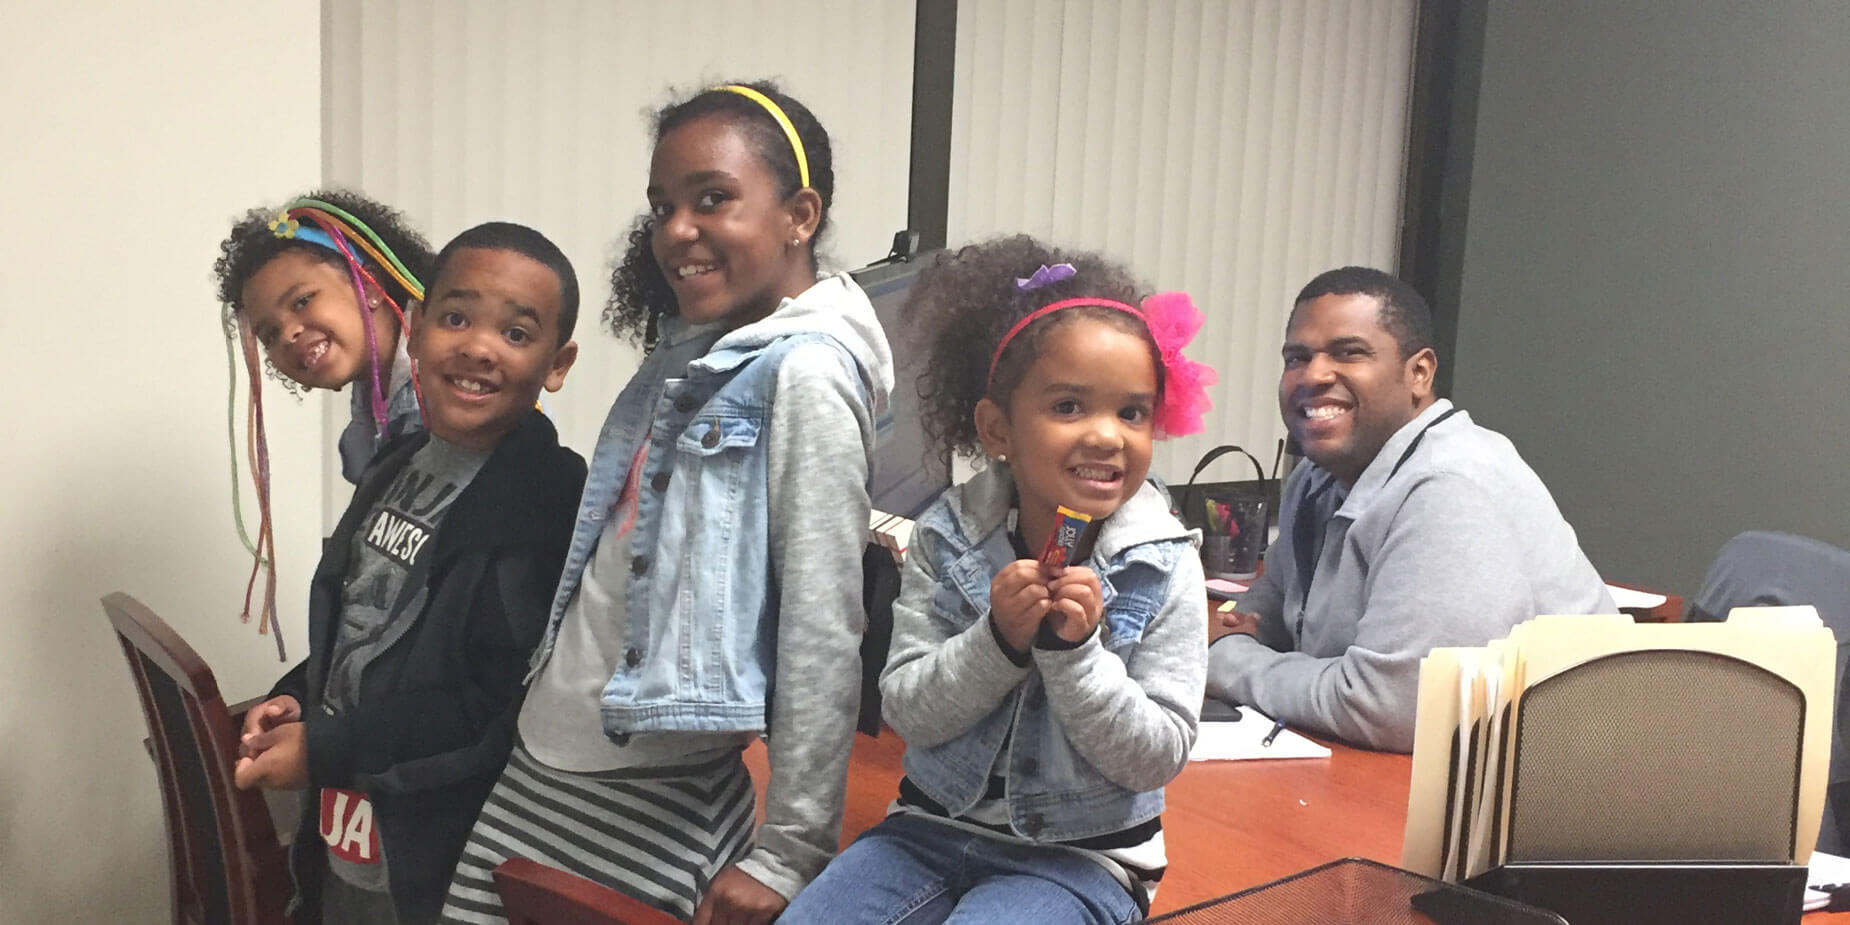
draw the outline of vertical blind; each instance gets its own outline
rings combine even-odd
[[[1209,318],[1189,354],[1216,366],[1221,378],[1204,434],[1160,446],[1153,471],[1173,479],[1186,478],[1195,459],[1218,442],[1240,443],[1269,465],[1276,439],[1284,435],[1276,401],[1280,346],[1292,297],[1311,276],[1331,267],[1358,263],[1392,270],[1397,252],[1416,0],[963,0],[959,7],[948,236],[953,245],[1021,231],[1062,245],[1096,250],[1122,261],[1157,289],[1186,289]],[[1244,478],[1239,469],[1203,477]]]
[[[816,114],[831,136],[838,179],[831,237],[822,248],[829,265],[851,268],[882,256],[906,219],[914,7],[909,0],[706,0],[698,5],[626,0],[324,0],[324,175],[330,184],[354,187],[404,211],[435,246],[477,222],[499,218],[529,224],[550,236],[572,260],[583,292],[576,338],[582,351],[563,391],[543,398],[566,443],[588,455],[611,402],[637,365],[638,353],[600,330],[611,266],[632,219],[642,211],[652,142],[649,116],[659,106],[722,80],[772,77]]]
[[[1156,288],[1189,290],[1209,318],[1190,353],[1215,365],[1221,377],[1205,435],[1174,440],[1158,451],[1156,472],[1177,479],[1209,445],[1236,441],[1265,459],[1284,430],[1276,409],[1277,356],[1291,297],[1312,274],[1351,262],[1391,268],[1397,247],[1416,0],[964,0],[959,4],[949,214],[952,245],[1017,231],[1120,258]],[[636,353],[598,330],[618,237],[641,208],[650,148],[648,113],[680,93],[726,78],[777,77],[816,112],[834,140],[838,178],[834,239],[825,249],[835,266],[852,267],[881,256],[906,215],[914,8],[912,0],[718,0],[693,7],[636,0],[326,0],[323,16],[325,176],[402,208],[435,244],[476,222],[498,217],[530,224],[554,238],[574,261],[582,288],[580,359],[563,392],[545,400],[568,443],[588,452],[609,402],[636,365]]]

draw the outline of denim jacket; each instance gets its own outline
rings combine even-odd
[[[619,741],[631,733],[677,731],[734,732],[766,729],[767,697],[774,679],[778,590],[771,579],[766,444],[779,365],[786,354],[802,344],[830,345],[858,383],[869,406],[884,404],[891,366],[883,340],[873,349],[831,306],[854,299],[872,321],[871,307],[844,274],[823,280],[764,320],[723,334],[714,325],[696,326],[665,318],[662,339],[619,395],[600,433],[544,641],[534,655],[533,671],[543,665],[628,475],[638,442],[646,439],[626,603],[625,653],[601,695],[605,732]]]
[[[882,676],[885,718],[908,742],[903,762],[908,778],[956,817],[980,800],[1005,743],[1009,821],[1017,833],[1034,841],[1064,842],[1122,830],[1161,814],[1164,785],[1183,769],[1195,738],[1205,674],[1206,599],[1195,534],[1174,519],[1160,490],[1148,483],[1103,523],[1091,557],[1084,563],[1099,575],[1104,608],[1100,631],[1072,650],[1033,649],[1031,665],[1017,667],[1001,650],[989,625],[989,588],[995,573],[1016,558],[1005,526],[1014,491],[1006,464],[996,463],[950,491],[919,518],[905,567],[888,665]]]

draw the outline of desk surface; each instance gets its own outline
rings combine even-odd
[[[1411,764],[1410,757],[1333,745],[1330,759],[1193,763],[1168,787],[1164,827],[1171,861],[1152,912],[1166,912],[1241,890],[1341,857],[1360,856],[1398,866]],[[881,820],[896,793],[903,742],[889,730],[877,739],[857,735],[852,755],[842,843]],[[746,757],[761,796],[766,769],[762,745],[753,745]],[[1850,913],[1806,915],[1805,925],[1850,925]]]

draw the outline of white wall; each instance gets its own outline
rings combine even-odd
[[[96,0],[12,3],[0,17],[8,52],[0,58],[0,209],[0,330],[6,345],[0,404],[0,520],[8,545],[0,564],[0,884],[0,923],[167,921],[166,846],[154,769],[141,743],[146,730],[123,660],[96,600],[110,589],[130,590],[163,615],[214,665],[228,699],[259,694],[280,672],[272,640],[237,622],[245,561],[230,520],[225,425],[227,363],[208,271],[231,216],[316,182],[320,174],[320,40],[315,3],[242,4],[179,0],[144,9]],[[279,498],[278,535],[283,564],[281,603],[292,658],[302,651],[303,587],[317,552],[314,492]],[[272,440],[278,483],[314,485],[320,451],[316,402],[301,405],[272,390]]]

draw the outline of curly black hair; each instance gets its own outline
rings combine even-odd
[[[984,456],[975,421],[976,404],[985,396],[1007,410],[1010,397],[1025,376],[1048,333],[1079,318],[1094,318],[1141,337],[1149,347],[1157,367],[1159,399],[1163,383],[1160,352],[1146,325],[1116,309],[1077,307],[1041,317],[1014,337],[998,360],[993,381],[989,381],[989,362],[998,342],[1014,324],[1040,307],[1065,299],[1091,297],[1137,305],[1150,291],[1125,268],[1097,254],[1059,249],[1022,234],[966,246],[921,272],[902,311],[905,323],[921,330],[929,355],[919,379],[922,424],[933,441],[948,451],[974,460]],[[1015,280],[1031,276],[1041,265],[1071,264],[1076,272],[1070,278],[1023,292]]]
[[[666,279],[652,253],[653,220],[647,210],[637,218],[623,240],[626,248],[611,273],[611,294],[601,317],[612,333],[652,349],[660,319],[677,313],[675,301]],[[739,126],[763,162],[778,180],[780,198],[787,198],[803,188],[795,154],[786,133],[769,112],[755,100],[727,90],[707,88],[682,101],[665,106],[654,117],[654,141],[658,144],[667,133],[691,121],[710,116],[721,116]],[[808,253],[813,267],[817,244],[827,228],[835,181],[829,135],[808,108],[780,90],[773,81],[729,82],[755,90],[777,103],[796,130],[804,148],[809,174],[809,187],[819,195],[822,208],[815,235],[808,243]]]
[[[280,206],[252,208],[235,222],[229,235],[220,244],[220,254],[212,269],[228,335],[236,334],[236,315],[244,310],[243,287],[265,264],[284,252],[298,249],[345,271],[342,256],[303,240],[277,237],[268,226],[284,209]],[[410,227],[403,214],[353,191],[320,189],[303,197],[317,199],[341,208],[366,224],[390,249],[418,281],[426,283],[434,253],[425,239]],[[366,254],[356,251],[356,256],[395,302],[403,306],[412,296]]]

